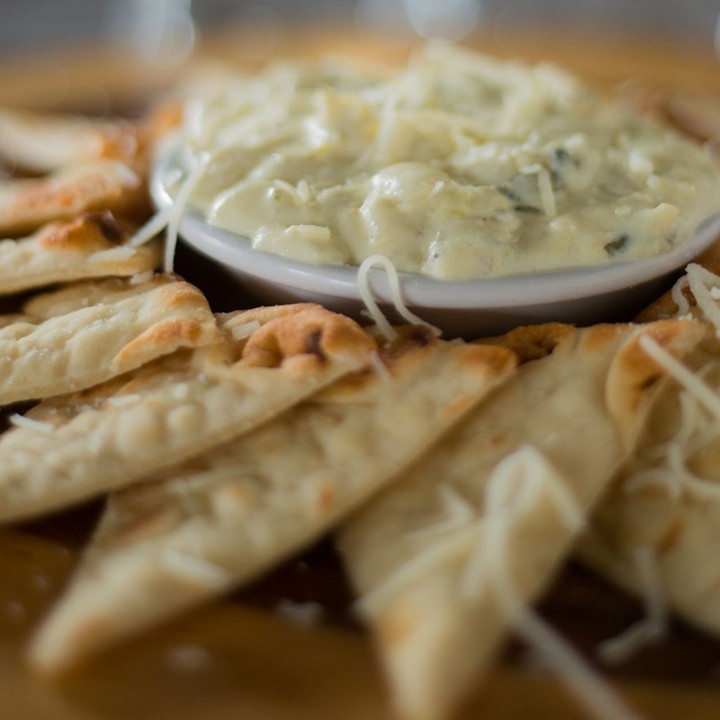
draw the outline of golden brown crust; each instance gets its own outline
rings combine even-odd
[[[581,346],[587,353],[601,352],[610,344],[616,341],[619,335],[627,333],[628,329],[628,325],[618,324],[600,324],[583,329],[580,340]]]
[[[42,230],[39,236],[39,244],[49,249],[71,251],[99,251],[123,244],[128,239],[128,233],[116,220],[110,211],[101,211],[92,213],[86,213],[65,224],[53,223]]]
[[[493,570],[483,550],[489,524],[487,501],[489,484],[497,471],[506,472],[509,456],[526,459],[512,470],[528,479],[526,502],[517,502],[517,514],[508,530],[505,568],[519,598],[529,603],[539,596],[576,539],[553,494],[560,483],[568,489],[579,512],[588,513],[608,486],[619,466],[631,451],[626,436],[636,437],[645,424],[648,399],[656,392],[653,386],[641,387],[648,359],[636,357],[632,343],[640,329],[627,324],[578,329],[560,325],[521,328],[499,339],[528,360],[509,383],[500,387],[418,463],[349,519],[341,532],[339,545],[355,589],[366,597],[360,606],[374,631],[396,708],[406,717],[447,717],[470,683],[491,660],[511,622],[492,582]],[[690,321],[673,321],[650,330],[671,347],[693,346],[699,325]],[[608,411],[605,394],[614,372],[615,414],[625,392],[633,393],[619,420]],[[535,492],[536,504],[528,500]]]
[[[104,386],[38,406],[31,417],[49,423],[49,432],[39,434],[32,428],[18,427],[0,438],[0,518],[8,519],[40,515],[147,477],[154,472],[189,459],[246,432],[349,373],[356,372],[367,364],[373,343],[357,324],[354,334],[344,324],[353,322],[342,317],[344,343],[337,350],[331,342],[323,362],[292,362],[308,357],[301,347],[299,356],[286,356],[279,367],[255,366],[236,361],[248,339],[235,340],[230,333],[219,331],[211,314],[213,334],[203,338],[212,343],[196,350],[181,350],[151,362],[152,338],[145,337],[124,359],[135,361],[137,370]],[[111,300],[101,308],[115,325],[128,326],[124,314],[119,324],[115,315],[129,305],[135,318],[155,309],[161,328],[169,313],[183,298],[190,301],[193,293],[176,292],[172,283],[151,288],[154,303],[135,294]],[[99,342],[104,357],[92,364],[88,372],[108,373],[117,367],[114,347],[105,336]],[[334,315],[319,306],[312,319]],[[109,329],[110,338],[118,343],[118,326]],[[51,461],[36,463],[38,451]],[[71,387],[68,377],[62,376],[62,388]],[[65,322],[65,315],[47,320]],[[261,332],[277,320],[255,330]],[[108,321],[98,323],[104,332]],[[94,312],[92,306],[78,312]]]
[[[480,340],[478,344],[502,345],[515,353],[521,364],[534,360],[540,359],[552,353],[558,345],[569,340],[576,332],[574,326],[558,323],[548,323],[539,325],[521,326],[512,330],[500,337]]]
[[[146,117],[136,122],[131,122],[121,118],[112,118],[97,120],[70,114],[59,114],[2,108],[0,112],[0,157],[20,168],[37,172],[47,172],[72,165],[100,159],[121,161],[143,172],[147,171],[153,146],[160,137],[179,124],[181,117],[181,107],[175,102],[164,104],[156,108]]]
[[[0,403],[11,403],[31,399],[45,398],[87,388],[137,368],[150,361],[185,346],[197,347],[217,341],[221,335],[203,293],[184,282],[151,283],[132,286],[128,283],[116,282],[112,287],[129,288],[126,294],[118,291],[116,296],[99,294],[94,303],[78,302],[76,307],[66,306],[67,312],[48,317],[27,316],[25,320],[7,325],[0,330]],[[73,287],[81,299],[84,287],[96,288],[92,283]],[[53,293],[48,293],[43,300],[46,305],[53,306]],[[59,290],[60,298],[69,290]]]
[[[295,305],[296,312],[288,310],[266,323],[249,338],[242,351],[241,363],[246,366],[276,368],[291,362],[295,364],[323,364],[327,358],[346,351],[354,353],[360,348],[364,348],[368,354],[376,350],[376,343],[355,322],[344,316],[332,313],[319,306]]]
[[[280,559],[315,540],[425,452],[473,404],[511,375],[512,367],[495,361],[512,355],[504,348],[467,348],[456,343],[424,342],[420,333],[402,329],[395,351],[392,376],[375,374],[349,392],[343,380],[337,383],[246,435],[195,457],[146,483],[113,494],[74,582],[34,642],[31,658],[36,668],[56,672],[113,643],[248,581]],[[284,369],[244,368],[244,373],[283,374]],[[165,561],[178,554],[186,559],[181,569]],[[488,367],[467,360],[488,359]],[[92,638],[85,631],[88,624],[96,629]]]
[[[666,371],[653,360],[642,347],[640,340],[642,336],[648,336],[673,355],[681,359],[694,350],[708,333],[707,326],[694,320],[663,320],[638,328],[642,331],[632,336],[618,352],[609,371],[605,394],[608,409],[618,425],[624,442],[629,443],[632,448],[638,437],[629,427],[634,424],[631,419],[646,412],[648,406],[655,398],[659,382],[667,377]]]
[[[160,264],[160,243],[151,243],[141,248],[131,248],[125,244],[129,236],[128,228],[121,223],[108,211],[84,214],[68,222],[55,222],[43,227],[35,234],[15,240],[0,241],[0,295],[7,295],[56,283],[111,276],[128,276],[151,271]]]
[[[156,288],[171,282],[182,282],[182,278],[170,273],[157,273],[143,283],[135,283],[130,279],[117,277],[105,278],[98,280],[86,280],[65,284],[54,290],[33,295],[22,307],[23,312],[33,317],[45,319],[65,314],[81,308],[102,303],[105,304],[122,300],[145,292],[152,287]]]
[[[12,180],[0,185],[0,233],[8,235],[32,231],[44,224],[55,221],[70,221],[85,212],[100,210],[110,210],[122,216],[134,218],[147,215],[150,208],[145,184],[141,176],[127,166],[115,161],[96,161],[61,170],[45,178]]]

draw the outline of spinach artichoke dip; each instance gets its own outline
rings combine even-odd
[[[720,172],[707,150],[664,126],[601,98],[557,68],[497,61],[456,47],[430,44],[411,58],[406,68],[392,72],[345,67],[342,63],[314,65],[278,64],[187,101],[184,135],[191,161],[205,158],[190,200],[214,225],[251,238],[254,248],[312,264],[357,265],[372,254],[386,255],[397,269],[447,280],[462,280],[598,264],[661,254],[684,241],[700,221],[720,208]]]

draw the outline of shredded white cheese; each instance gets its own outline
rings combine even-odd
[[[137,285],[142,284],[151,280],[154,276],[154,270],[148,270],[148,271],[137,273],[130,278],[130,285]]]
[[[682,496],[682,487],[676,475],[671,472],[666,468],[660,467],[652,467],[639,471],[626,480],[623,486],[623,493],[629,495],[643,490],[649,487],[659,487],[665,489],[670,497],[676,499]]]
[[[138,229],[126,244],[131,247],[138,247],[144,245],[154,238],[166,228],[173,213],[173,205],[159,211],[154,215],[142,226]]]
[[[167,224],[165,237],[164,268],[165,272],[172,272],[174,267],[174,258],[177,245],[179,228],[183,213],[192,193],[198,184],[206,170],[211,156],[207,153],[201,153],[196,157],[194,166],[185,179],[176,193]]]
[[[707,320],[715,326],[716,332],[720,333],[720,308],[713,297],[709,287],[716,287],[720,282],[720,278],[696,264],[690,264],[687,269],[687,277],[689,287],[695,298],[698,307],[702,312]]]
[[[225,569],[196,556],[168,548],[163,555],[164,565],[178,576],[189,581],[205,587],[214,587],[223,588],[228,584],[229,574]]]
[[[437,337],[441,335],[440,329],[426,322],[409,310],[403,300],[399,277],[396,269],[392,262],[385,256],[377,254],[365,259],[358,268],[357,281],[359,292],[369,314],[382,334],[389,340],[397,339],[397,333],[382,312],[374,298],[369,282],[368,273],[374,267],[380,267],[386,272],[391,294],[391,300],[399,315],[410,324],[427,326]]]
[[[115,407],[120,407],[134,404],[141,400],[142,396],[137,393],[131,393],[127,394],[115,395],[108,397],[106,403]]]
[[[492,472],[486,488],[486,502],[485,515],[489,520],[506,507],[511,508],[515,517],[535,512],[539,498],[547,493],[561,512],[565,522],[573,531],[578,531],[585,523],[584,516],[567,486],[560,480],[557,472],[537,449],[532,446],[523,446],[501,461]],[[476,596],[485,583],[487,565],[486,558],[488,538],[482,538],[469,560],[461,584],[460,592],[463,597],[471,598]]]
[[[435,487],[442,514],[442,520],[419,528],[409,532],[412,537],[421,537],[431,535],[443,535],[457,530],[472,523],[476,518],[478,512],[470,502],[466,499],[453,487],[446,483],[442,482]]]
[[[477,541],[478,536],[483,530],[482,523],[476,523],[470,526],[459,528],[456,532],[448,534],[448,538],[434,544],[429,548],[412,558],[386,578],[370,592],[365,595],[356,603],[356,607],[360,614],[366,617],[372,617],[396,595],[401,589],[424,575],[433,568],[447,563],[455,556],[465,554]]]
[[[575,532],[580,530],[585,524],[585,516],[567,485],[561,481],[557,472],[539,450],[533,446],[524,445],[498,464],[488,481],[486,492],[486,512],[490,518],[510,510],[514,516],[530,512],[539,495],[548,491],[568,528]]]
[[[688,494],[717,500],[720,495],[720,486],[718,483],[698,477],[689,471],[686,465],[684,454],[682,447],[678,443],[673,443],[668,446],[667,458],[668,470],[679,484],[682,490]]]
[[[515,488],[520,504],[512,498],[513,489],[506,486],[508,477],[520,478],[517,482],[525,482],[534,475],[527,472],[528,453],[519,451],[505,459],[491,477],[486,490],[487,526],[487,535],[485,539],[486,557],[494,589],[501,606],[507,609],[513,620],[515,631],[538,651],[566,684],[569,690],[592,715],[601,720],[637,720],[638,716],[629,709],[608,683],[591,668],[577,652],[546,623],[527,607],[516,590],[508,573],[509,561],[506,550],[515,519],[523,510],[523,500],[531,490]],[[573,523],[567,526],[573,531],[575,523],[575,513],[568,513],[567,503],[559,507],[564,517]],[[553,493],[557,499],[562,495]]]
[[[676,316],[681,317],[686,316],[690,310],[690,304],[683,291],[688,287],[688,278],[686,273],[674,284],[671,290],[671,297],[677,306]]]
[[[555,196],[550,175],[547,168],[537,163],[523,169],[523,174],[532,174],[536,175],[538,186],[538,190],[544,213],[546,216],[551,218],[557,216],[557,210]]]
[[[370,354],[370,364],[373,369],[379,378],[384,382],[390,381],[392,379],[392,375],[377,351]]]
[[[645,604],[645,618],[633,624],[619,635],[601,643],[596,650],[598,657],[607,664],[617,664],[625,661],[648,644],[662,639],[667,634],[668,618],[668,611],[658,575],[656,554],[652,547],[646,545],[634,548],[633,557],[636,570],[635,575],[639,580]]]
[[[97,263],[122,261],[127,260],[135,256],[137,252],[134,248],[124,245],[125,246],[116,247],[96,252],[89,256],[87,262],[93,264]]]
[[[232,336],[235,341],[241,341],[247,339],[262,326],[259,321],[252,321],[250,322],[245,322],[237,324],[226,323],[225,327],[229,329]]]
[[[43,433],[52,433],[55,427],[50,423],[39,421],[17,413],[9,416],[9,422],[14,426]]]
[[[704,382],[695,374],[673,356],[648,334],[644,334],[639,339],[639,345],[652,359],[672,377],[705,408],[716,418],[720,421],[720,397]]]

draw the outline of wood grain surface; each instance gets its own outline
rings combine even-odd
[[[390,720],[391,716],[370,641],[353,620],[352,601],[330,543],[325,542],[244,591],[181,619],[100,658],[59,681],[32,677],[25,669],[22,651],[37,622],[61,590],[97,517],[98,507],[91,505],[47,521],[0,531],[0,720]],[[474,38],[472,44],[498,56],[557,61],[606,91],[632,79],[660,90],[720,94],[720,67],[710,48],[681,46],[658,38],[580,37],[569,31],[535,32],[525,29]],[[83,48],[45,57],[17,58],[0,67],[0,104],[41,107],[86,109],[93,112],[139,108],[189,68],[160,68],[111,49]],[[634,708],[646,718],[708,720],[720,717],[720,644],[678,623],[667,640],[645,650],[609,675]],[[479,684],[458,718],[491,720],[587,718],[556,680],[521,647],[512,642],[495,670]],[[592,660],[593,646],[641,617],[641,606],[585,571],[569,565],[542,604],[542,612]],[[304,28],[302,32],[248,31],[205,40],[195,59],[221,58],[256,64],[278,54],[293,56],[331,52],[391,61],[402,60],[409,44],[388,38],[371,38],[337,30]],[[218,310],[232,309],[246,301],[207,263],[183,250],[178,260],[178,271],[202,287],[211,288],[210,299]],[[318,603],[324,608],[320,623],[305,628],[277,612],[287,600]]]

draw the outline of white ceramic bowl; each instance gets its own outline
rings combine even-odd
[[[472,338],[499,334],[519,325],[555,321],[584,325],[629,318],[665,290],[672,276],[688,264],[720,235],[720,216],[719,212],[703,222],[687,241],[672,251],[657,257],[620,262],[607,265],[466,281],[442,281],[415,274],[399,273],[404,301],[413,313],[443,330],[444,336]],[[308,301],[317,303],[359,319],[364,308],[357,281],[358,267],[305,264],[254,249],[247,238],[209,225],[198,211],[188,208],[183,214],[180,224],[180,238],[196,250],[222,264],[259,303],[269,304]],[[388,277],[382,269],[371,269],[368,276],[369,284],[376,301],[391,320],[396,320]],[[151,191],[157,207],[166,208],[173,201],[166,189],[166,181],[174,169],[172,157],[168,156],[157,164],[151,183]]]

